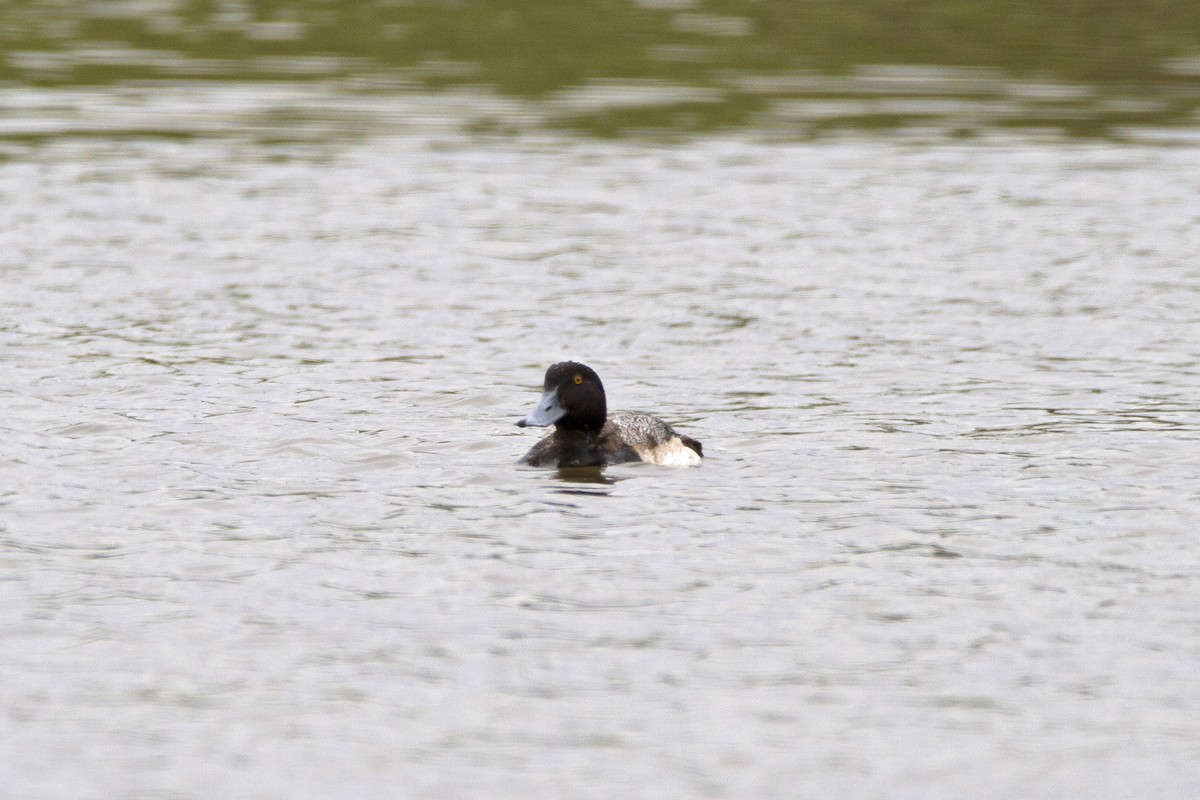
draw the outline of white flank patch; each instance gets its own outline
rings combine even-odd
[[[685,445],[679,437],[676,436],[653,448],[635,448],[643,460],[647,462],[665,466],[692,466],[699,465],[702,460],[700,455]]]

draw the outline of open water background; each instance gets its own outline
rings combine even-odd
[[[1200,405],[1200,160],[1188,109],[1162,127],[1111,119],[1112,106],[1054,89],[1087,109],[1105,135],[1071,137],[1036,115],[1014,132],[988,103],[869,131],[856,121],[820,135],[830,106],[792,97],[764,121],[697,131],[694,117],[664,135],[603,138],[555,128],[573,102],[620,129],[610,111],[648,88],[621,84],[533,99],[462,87],[361,90],[338,80],[225,80],[204,53],[136,52],[177,77],[158,83],[139,73],[41,82],[22,73],[115,59],[80,36],[8,57],[0,107],[0,785],[21,798],[818,798],[1194,798],[1200,791]],[[590,473],[515,467],[538,433],[513,426],[537,398],[546,365],[569,357],[598,369],[613,407],[652,410],[705,444],[706,462],[694,470],[628,465]],[[835,81],[852,95],[869,75],[937,95],[944,72],[874,66]],[[1027,96],[1032,83],[987,80],[992,96]],[[167,31],[170,2],[141,10]],[[1140,107],[1174,103],[1178,83]],[[180,64],[210,79],[183,82]],[[90,5],[95,20],[122,4]]]

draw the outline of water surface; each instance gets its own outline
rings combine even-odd
[[[53,111],[26,119],[52,135],[8,141],[0,168],[0,404],[6,445],[0,463],[0,596],[4,610],[0,779],[25,797],[929,797],[1195,797],[1200,752],[1198,495],[1200,270],[1196,256],[1200,169],[1192,148],[1002,137],[970,142],[848,138],[801,144],[726,135],[671,145],[535,135],[501,138],[416,128],[333,139],[304,127],[274,143],[255,126],[178,138],[56,129],[69,115]],[[584,475],[515,467],[537,434],[512,425],[535,400],[545,366],[564,357],[585,361],[602,374],[613,407],[651,409],[703,442],[708,459],[696,470],[629,465]],[[229,101],[218,89],[194,95],[209,110]]]
[[[1194,128],[1200,119],[1200,18],[1191,0],[1120,3],[1048,3],[1037,0],[940,0],[917,3],[868,0],[842,4],[804,0],[595,0],[455,3],[442,0],[256,3],[197,0],[86,0],[62,4],[14,0],[0,14],[0,80],[6,84],[72,88],[156,84],[163,90],[202,83],[323,82],[376,100],[398,91],[482,95],[489,108],[474,124],[503,132],[534,125],[615,136],[632,131],[704,132],[767,128],[790,137],[819,136],[829,131],[933,129],[961,136],[995,128],[1048,129],[1089,137],[1123,137],[1146,128]]]

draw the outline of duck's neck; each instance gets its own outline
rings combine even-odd
[[[574,421],[569,425],[564,425],[560,422],[556,426],[556,432],[560,438],[568,440],[576,440],[595,439],[602,431],[605,421],[602,417],[599,421],[591,420],[584,424]]]
[[[573,411],[568,418],[560,419],[556,425],[558,431],[565,434],[577,432],[583,435],[594,435],[599,433],[604,427],[606,420],[606,408],[602,402],[598,408],[588,413]]]

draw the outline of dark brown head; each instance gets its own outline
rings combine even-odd
[[[603,427],[607,414],[605,393],[600,379],[591,368],[577,362],[561,362],[551,366],[546,373],[543,388],[544,392],[533,412],[515,424],[522,427],[529,426],[545,427],[553,424],[562,429],[590,431],[598,431]]]

